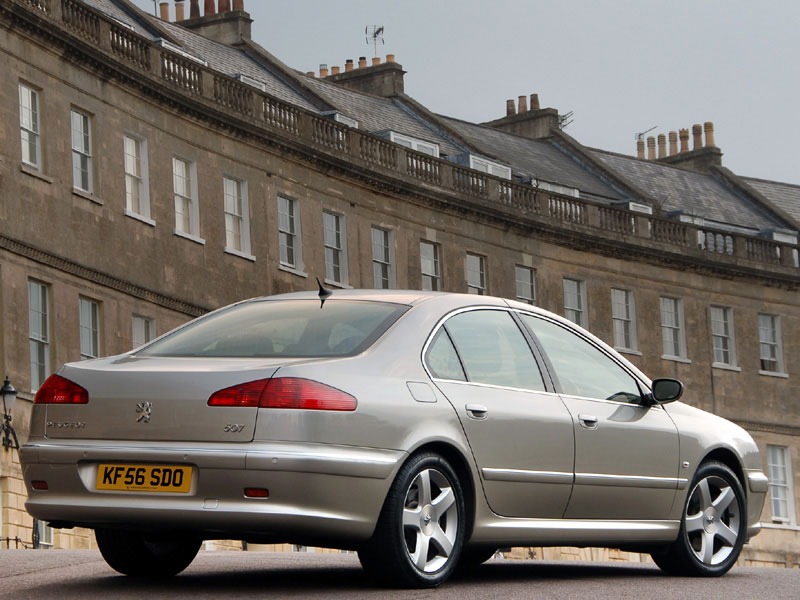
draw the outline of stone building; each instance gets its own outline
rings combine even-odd
[[[758,442],[772,484],[762,519],[764,530],[744,551],[746,564],[799,565],[800,548],[797,507],[800,488],[792,466],[800,463],[800,369],[793,359],[800,333],[798,245],[800,186],[739,176],[724,167],[711,122],[688,129],[641,141],[635,157],[585,147],[561,130],[558,110],[540,107],[537,94],[506,102],[505,115],[480,125],[434,114],[404,92],[402,66],[389,56],[305,74],[294,71],[250,39],[251,20],[241,2],[184,3],[162,3],[161,19],[145,14],[126,0],[4,0],[0,5],[0,311],[0,366],[19,392],[12,423],[23,442],[34,391],[63,362],[126,351],[206,311],[246,297],[313,288],[316,276],[332,287],[396,287],[482,293],[521,299],[570,317],[603,338],[652,376],[675,376],[687,383],[686,401],[744,425]],[[16,450],[3,448],[0,455],[0,536],[57,547],[90,547],[91,531],[53,531],[24,513],[24,492]]]

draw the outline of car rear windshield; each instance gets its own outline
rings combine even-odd
[[[252,301],[232,306],[199,319],[144,348],[138,355],[190,357],[329,357],[353,355],[361,352],[368,347],[394,323],[409,307],[404,305],[382,302],[329,299],[321,308],[319,300],[268,300]]]

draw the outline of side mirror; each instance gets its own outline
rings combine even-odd
[[[676,379],[664,378],[659,378],[652,381],[652,398],[655,403],[663,404],[675,401],[679,399],[683,393],[684,387],[682,383]]]

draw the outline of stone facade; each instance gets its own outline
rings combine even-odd
[[[420,241],[437,244],[443,291],[467,292],[466,254],[483,256],[486,293],[515,298],[517,266],[534,269],[536,305],[564,314],[564,278],[582,282],[588,329],[614,345],[612,288],[630,292],[636,336],[623,353],[649,375],[679,377],[687,385],[686,402],[738,422],[750,431],[767,459],[767,445],[785,448],[792,465],[800,464],[799,368],[793,358],[800,332],[798,245],[646,214],[501,179],[414,151],[280,100],[142,38],[86,4],[72,0],[8,0],[0,8],[0,221],[0,364],[20,393],[12,421],[23,443],[33,395],[29,282],[45,285],[47,292],[47,371],[81,357],[80,299],[91,300],[98,308],[96,341],[101,355],[121,354],[134,346],[132,318],[146,318],[158,335],[204,312],[244,298],[314,288],[315,278],[326,279],[323,211],[342,216],[346,272],[332,287],[374,287],[371,228],[390,231],[394,287],[418,289],[422,284]],[[1,536],[33,542],[33,521],[24,511],[25,492],[15,450],[0,454]],[[796,519],[774,524],[769,498],[762,518],[766,528],[745,550],[744,563],[796,566],[800,545]],[[89,191],[74,189],[70,111],[90,117],[92,178]],[[26,165],[20,150],[20,84],[35,91],[38,98],[40,165]],[[150,210],[134,212],[126,203],[125,136],[139,141]],[[197,213],[190,233],[177,233],[173,179],[175,158],[189,164]],[[780,374],[761,371],[758,314],[779,316],[784,361]],[[679,299],[684,317],[685,356],[663,356],[660,298]],[[249,246],[227,247],[223,179],[239,181],[244,196],[242,230],[249,232]],[[714,362],[711,306],[731,309],[735,358],[728,367]],[[281,264],[278,197],[293,200],[298,223],[295,265]],[[512,556],[640,560],[624,552],[569,549],[514,549]],[[52,531],[53,547],[86,548],[94,544],[90,531]],[[790,470],[791,513],[797,515],[800,481]],[[575,141],[551,131],[568,150]]]

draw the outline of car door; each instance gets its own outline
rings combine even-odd
[[[547,358],[563,400],[572,415],[575,440],[575,480],[572,494],[565,516],[569,518],[614,519],[664,519],[668,517],[678,486],[679,454],[677,429],[662,406],[646,403],[641,396],[642,386],[630,371],[597,344],[573,329],[538,316],[524,315],[521,320],[533,331]]]
[[[574,437],[571,417],[559,396],[547,387],[530,345],[510,312],[502,309],[479,309],[460,312],[449,317],[434,334],[425,352],[426,365],[435,383],[452,404],[461,422],[481,475],[485,496],[491,509],[502,516],[560,518],[564,513],[572,487]]]

